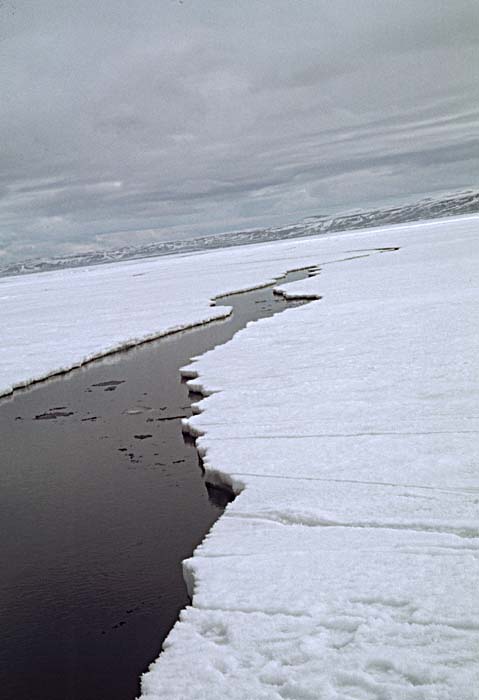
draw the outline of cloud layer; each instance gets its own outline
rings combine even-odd
[[[397,2],[374,0],[274,0],[225,2],[221,0],[143,0],[137,4],[124,0],[77,3],[61,0],[25,1],[20,4],[0,1],[0,255],[5,260],[44,254],[57,254],[281,222],[324,211],[473,185],[477,174],[479,7],[474,0]]]

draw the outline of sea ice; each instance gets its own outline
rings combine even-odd
[[[143,700],[237,698],[350,700],[471,700],[479,698],[479,473],[478,460],[479,329],[477,267],[479,262],[478,219],[432,230],[426,223],[362,237],[320,242],[326,253],[343,251],[336,259],[323,262],[319,276],[286,286],[287,294],[314,295],[322,300],[249,325],[227,344],[210,351],[183,370],[193,388],[206,394],[193,417],[184,421],[184,428],[197,437],[209,481],[228,484],[239,495],[183,568],[193,600],[165,642],[163,654],[143,677]],[[380,246],[401,249],[379,253]]]
[[[2,343],[0,350],[0,393],[118,348],[229,313],[229,308],[208,306],[216,295],[265,284],[290,269],[319,265],[320,275],[278,288],[277,292],[316,299],[309,304],[248,325],[229,342],[196,359],[184,371],[192,387],[205,395],[183,427],[195,436],[210,482],[229,484],[238,496],[183,568],[193,600],[164,643],[164,651],[142,679],[142,700],[250,700],[477,700],[479,684],[479,470],[477,459],[479,443],[479,316],[478,311],[479,217],[474,216],[196,254],[0,280]]]

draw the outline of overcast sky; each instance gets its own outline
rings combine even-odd
[[[476,185],[478,169],[479,81],[479,2],[475,0],[94,0],[0,0],[0,262],[46,254],[59,254],[292,221],[308,215]]]

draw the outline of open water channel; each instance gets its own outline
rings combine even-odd
[[[191,415],[191,402],[199,398],[189,394],[178,370],[191,359],[228,340],[249,321],[271,315],[300,302],[273,295],[273,286],[223,297],[216,303],[234,307],[230,317],[150,342],[17,392],[0,401],[0,546],[1,562],[0,589],[0,696],[5,700],[133,700],[139,692],[139,676],[160,652],[161,644],[188,601],[180,561],[190,556],[230,499],[229,493],[206,485],[195,444],[182,435],[181,418]],[[289,273],[280,282],[298,280],[316,271],[312,269]]]

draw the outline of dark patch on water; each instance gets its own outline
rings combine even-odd
[[[68,417],[74,415],[73,411],[66,412],[62,411],[58,411],[50,410],[51,411],[40,414],[35,415],[34,420],[54,420],[61,417]]]
[[[148,419],[147,422],[149,422],[155,420],[158,422],[172,421],[184,418],[189,416],[182,414],[180,415],[172,416],[153,419]]]
[[[124,383],[125,383],[126,380],[106,380],[108,381],[104,381],[90,385],[93,387],[102,387],[115,388],[120,385]]]

